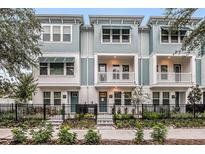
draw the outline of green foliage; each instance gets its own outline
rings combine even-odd
[[[172,21],[170,25],[170,30],[175,31],[182,27],[189,25],[192,25],[193,22],[191,21],[197,22],[197,23],[193,30],[189,31],[189,34],[183,40],[181,49],[179,52],[185,51],[188,54],[194,51],[194,52],[198,52],[196,53],[201,54],[201,50],[205,43],[205,34],[204,36],[205,30],[205,20],[203,19],[200,21],[196,19],[193,20],[192,17],[195,11],[196,13],[197,9],[198,8],[169,8],[164,10],[167,17],[168,18],[173,18],[175,19],[173,23]]]
[[[143,118],[146,119],[159,119],[163,118],[163,113],[153,112],[152,112],[147,111],[143,112]]]
[[[70,128],[65,126],[63,127],[61,127],[58,135],[59,137],[59,142],[62,144],[75,144],[77,139],[77,134],[75,133],[69,132],[69,130]]]
[[[166,138],[167,132],[167,128],[164,124],[160,123],[156,124],[153,128],[153,133],[152,131],[151,136],[153,140],[159,142],[157,143],[163,144]]]
[[[16,127],[11,130],[13,137],[14,142],[19,143],[25,143],[27,139],[26,132],[25,130],[19,127]]]
[[[85,140],[86,144],[91,144],[89,145],[94,144],[99,144],[101,139],[101,135],[96,132],[93,130],[88,130],[88,131],[84,137],[85,137]]]
[[[127,120],[134,119],[134,116],[131,114],[114,114],[114,120]]]
[[[50,141],[52,137],[53,127],[51,123],[43,122],[40,127],[36,131],[32,130],[31,133],[33,141],[37,144],[45,143],[49,141],[49,139]]]
[[[36,16],[34,10],[35,9],[17,8],[18,9],[12,8],[1,8],[0,11],[0,18],[1,16],[0,23],[1,21],[0,27],[1,31],[0,32],[0,55],[1,59],[0,63],[9,75],[12,76],[18,75],[21,72],[22,68],[29,69],[33,67],[31,66],[37,66],[37,61],[36,57],[37,57],[41,54],[39,42],[40,38],[41,26],[40,21]]]
[[[91,113],[86,113],[84,116],[85,119],[94,119],[95,117],[95,115]]]
[[[17,77],[18,81],[16,85],[15,85],[13,89],[14,89],[14,98],[18,101],[16,102],[22,103],[26,103],[30,100],[32,100],[32,96],[35,92],[37,87],[37,84],[34,82],[36,82],[33,77],[32,74],[21,74],[18,78]]]
[[[139,121],[137,121],[136,124],[136,131],[135,138],[135,142],[138,144],[142,143],[143,139],[144,139],[144,135],[142,123]]]

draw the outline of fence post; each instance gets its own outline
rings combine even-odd
[[[17,109],[18,111],[17,107],[17,103],[15,103],[15,121],[19,120],[18,119],[17,115],[18,117],[17,113]]]
[[[65,121],[65,104],[62,104],[62,120]]]
[[[195,119],[195,102],[193,106],[194,117]]]
[[[43,106],[44,116],[43,114],[43,119],[46,120],[46,104],[44,102]]]

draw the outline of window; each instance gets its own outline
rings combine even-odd
[[[160,93],[158,92],[153,92],[153,104],[155,105],[159,105],[160,101]]]
[[[130,42],[130,29],[122,29],[122,42],[127,42],[125,43]]]
[[[43,30],[42,37],[43,41],[47,41],[51,42],[49,41],[58,42],[71,42],[71,33],[72,27],[69,25],[63,25],[57,24],[59,25],[54,24],[56,25],[50,25],[46,26],[48,25],[43,26]],[[52,38],[51,36],[52,34]]]
[[[50,41],[50,26],[43,26],[43,41]]]
[[[168,43],[169,41],[169,35],[168,30],[161,29],[161,42],[164,43]]]
[[[183,40],[186,36],[186,30],[180,30],[180,42],[184,41]]]
[[[50,105],[51,101],[51,93],[49,92],[43,92],[43,100],[45,105]]]
[[[169,105],[169,92],[163,92],[163,105]]]
[[[103,29],[103,35],[102,33],[103,37],[103,42],[110,42],[110,34],[111,30],[109,29]]]
[[[69,26],[63,26],[63,41],[66,42],[71,42],[71,27]]]
[[[129,43],[130,41],[130,29],[102,29],[102,41],[106,43],[106,42],[111,43]]]
[[[40,63],[40,75],[48,75],[48,64],[46,63]]]
[[[61,92],[54,92],[54,105],[61,105]]]
[[[59,41],[57,42],[61,41],[61,27],[59,26],[53,26],[53,40],[54,42]]]
[[[168,70],[168,66],[166,65],[161,65],[161,80],[167,80],[168,78],[168,73],[167,75]]]
[[[126,79],[127,81],[129,78],[129,65],[122,65],[122,70],[123,74],[122,75],[122,79]]]
[[[131,105],[131,92],[124,92],[124,101],[125,105]]]
[[[114,92],[114,99],[115,105],[121,105],[121,92]]]
[[[64,75],[64,63],[50,63],[50,75]]]
[[[66,75],[74,75],[74,63],[66,63]]]
[[[120,42],[120,29],[112,29],[112,42]]]
[[[178,31],[172,31],[171,34],[171,43],[178,43]]]

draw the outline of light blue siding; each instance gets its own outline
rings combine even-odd
[[[94,58],[88,58],[88,85],[94,85]]]
[[[196,59],[196,84],[201,85],[201,59]]]
[[[87,59],[85,58],[81,58],[81,85],[87,85]]]
[[[138,77],[139,81],[139,85],[149,85],[149,59],[141,59],[143,60],[139,59],[138,62],[138,68],[139,72]],[[141,66],[142,63],[142,67]],[[142,70],[140,69],[142,68]],[[141,81],[142,79],[142,83]]]
[[[137,53],[138,45],[137,46],[138,38],[138,26],[130,26],[132,27],[131,32],[131,43],[129,44],[102,44],[101,41],[101,37],[102,25],[98,24],[100,25],[94,25],[94,52],[103,53]],[[121,25],[116,25],[119,26]]]

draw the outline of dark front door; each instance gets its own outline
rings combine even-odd
[[[179,92],[175,92],[175,107],[179,107],[180,95],[180,93]]]
[[[205,104],[205,92],[203,92],[203,104]]]
[[[78,104],[78,92],[71,92],[71,112],[76,112],[76,104]]]
[[[99,92],[99,112],[107,112],[107,92]]]
[[[174,64],[175,80],[177,82],[181,81],[181,64]]]

